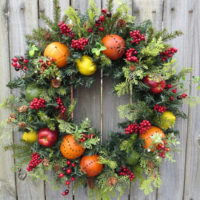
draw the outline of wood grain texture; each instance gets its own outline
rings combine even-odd
[[[153,27],[154,27],[159,30],[163,29],[162,28],[162,21],[163,5],[163,1],[161,0],[144,0],[142,1],[138,0],[134,0],[133,3],[133,15],[137,17],[136,18],[135,22],[137,23],[141,23],[142,21],[150,19],[152,21]],[[148,196],[145,196],[143,191],[139,189],[139,183],[137,182],[135,183],[133,183],[131,188],[130,195],[130,200],[135,200],[139,199],[144,200],[155,200],[156,198],[156,190]]]
[[[5,0],[1,1],[0,2],[0,25],[1,29],[0,40],[0,88],[1,91],[0,100],[1,103],[10,93],[10,91],[6,86],[7,82],[11,81],[10,80],[10,65],[9,61],[10,57],[9,52],[9,44],[8,23],[8,2]],[[4,145],[12,143],[13,139],[12,134],[11,132],[11,137],[9,138],[5,134],[5,136],[2,142],[1,140],[0,147],[0,153],[1,157],[0,166],[0,200],[5,200],[3,199],[12,200],[16,199],[16,195],[15,177],[15,173],[12,171],[7,169],[14,164],[14,161],[12,156],[12,152],[10,151],[5,152],[3,148]],[[0,121],[5,120],[9,116],[9,112],[1,108],[0,113]],[[0,135],[4,134],[8,131],[6,130],[1,130],[1,131]]]
[[[200,186],[200,149],[198,146],[198,138],[200,135],[200,126],[199,119],[200,107],[199,105],[196,107],[189,107],[188,129],[187,133],[187,137],[186,142],[187,140],[186,152],[185,163],[186,161],[185,168],[185,175],[184,196],[184,200],[200,200],[199,190]],[[187,0],[186,12],[187,20],[186,27],[188,40],[187,41],[188,50],[187,54],[188,59],[187,66],[193,68],[193,72],[192,75],[199,76],[200,74],[200,60],[199,56],[200,52],[199,40],[200,35],[199,28],[199,22],[200,12],[199,14],[200,6],[200,2],[196,0],[191,2]],[[190,92],[191,96],[200,96],[200,94],[194,86],[190,86],[191,91]]]
[[[10,48],[10,56],[12,57],[16,55],[24,55],[26,45],[25,44],[25,35],[26,33],[30,33],[33,28],[37,28],[38,24],[38,14],[37,1],[25,0],[27,1],[21,0],[17,1],[13,0],[10,0],[9,3],[9,39],[10,46],[13,48]],[[18,199],[21,200],[27,199],[34,200],[39,199],[43,200],[44,198],[44,182],[40,181],[34,183],[28,178],[27,177],[24,181],[19,179],[17,173],[17,189]],[[19,133],[15,131],[14,136],[15,134],[14,141],[17,143],[21,137],[21,133]],[[13,79],[18,73],[12,69],[11,74],[11,78]],[[18,91],[14,91],[14,94],[18,95]]]
[[[181,144],[179,147],[181,150],[181,152],[175,154],[176,163],[172,163],[164,162],[161,168],[161,177],[163,181],[161,187],[158,191],[158,199],[160,200],[164,198],[168,200],[169,199],[183,199],[184,182],[185,160],[185,155],[187,139],[187,129],[188,129],[186,120],[178,120],[177,126],[176,126],[179,131],[180,129],[180,138]],[[163,22],[164,27],[170,32],[177,30],[182,30],[184,33],[184,35],[171,41],[170,40],[171,45],[177,48],[179,53],[175,54],[179,65],[178,70],[180,70],[184,66],[189,67],[188,63],[191,53],[189,56],[188,54],[191,50],[189,49],[188,42],[189,41],[188,34],[188,30],[186,26],[187,22],[187,0],[183,0],[181,3],[177,0],[178,1],[165,1],[164,7]],[[182,109],[188,114],[188,106],[186,104]]]
[[[64,186],[58,190],[54,190],[49,183],[45,183],[45,196],[46,200],[55,200],[53,199],[61,200],[67,198],[65,197],[64,197],[60,194],[67,188]],[[49,17],[49,18],[53,20],[53,1],[45,0],[39,0],[39,14],[44,14]],[[60,0],[61,16],[62,18],[64,15],[64,11],[68,8],[69,4],[69,0]],[[68,196],[66,197],[70,200],[71,199],[73,199],[73,194],[71,189],[70,192]],[[44,23],[40,18],[39,22],[39,26],[44,26]],[[51,178],[51,173],[49,173],[49,177]]]
[[[100,130],[100,124],[101,120],[100,111],[100,73],[98,72],[94,74],[95,78],[95,82],[91,88],[80,88],[75,91],[75,97],[77,100],[77,105],[75,111],[75,118],[78,123],[87,117],[88,117],[91,122],[92,126],[99,130]],[[79,1],[73,0],[71,1],[71,5],[74,9],[80,11],[83,15],[87,9],[89,4],[89,0],[85,0]],[[87,200],[89,199],[88,194],[88,190],[83,188],[84,187],[81,187],[76,190],[74,194],[75,200],[79,199],[83,200]],[[95,1],[97,2],[97,5],[100,9],[100,2],[102,1]]]

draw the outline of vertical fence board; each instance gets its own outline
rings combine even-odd
[[[133,0],[133,15],[136,16],[135,23],[136,21],[136,24],[144,21],[149,19],[152,21],[153,25],[156,29],[161,30],[162,28],[162,19],[163,5],[163,1],[161,0],[141,0],[143,1],[137,0]],[[144,195],[144,192],[139,189],[139,183],[137,182],[133,184],[132,183],[131,191],[130,200],[135,200],[139,199],[144,200],[155,200],[156,198],[156,191],[155,191],[147,196]]]
[[[37,1],[25,0],[27,1],[21,0],[17,1],[13,0],[9,0],[9,12],[10,16],[9,23],[10,53],[11,57],[15,56],[16,55],[23,55],[25,50],[25,34],[31,32],[32,28],[36,28],[38,24],[38,14]],[[20,180],[17,175],[17,189],[18,199],[21,200],[28,199],[33,200],[40,199],[44,199],[44,184],[42,181],[38,181],[34,183],[28,178],[24,180]],[[21,137],[21,133],[19,133],[15,131],[14,136],[15,134],[14,141],[17,143]],[[12,68],[11,74],[11,78],[13,78],[18,74]],[[17,95],[18,95],[17,91],[13,92]]]
[[[1,48],[0,51],[0,90],[1,88],[0,102],[1,102],[9,95],[10,91],[6,86],[7,82],[9,82],[10,78],[9,58],[9,45],[8,24],[8,2],[5,0],[1,1],[0,2],[0,28],[1,26],[0,43]],[[14,161],[12,156],[12,152],[10,151],[5,152],[3,148],[4,145],[12,143],[13,139],[12,134],[11,137],[5,136],[5,137],[0,145],[1,164],[0,177],[0,199],[2,200],[6,199],[8,200],[12,200],[16,199],[15,175],[14,171],[8,170],[12,165],[13,167]],[[9,112],[1,108],[0,113],[0,121],[4,120],[8,117],[9,113]],[[2,131],[0,135],[5,134],[6,130],[0,130]]]
[[[45,194],[46,200],[55,200],[53,199],[61,200],[66,198],[65,196],[64,198],[61,194],[66,188],[66,186],[62,186],[59,190],[55,190],[52,188],[50,183],[45,183]],[[40,14],[44,14],[47,16],[52,20],[53,20],[53,1],[45,0],[39,0],[39,16]],[[65,16],[64,15],[64,11],[68,8],[69,4],[69,0],[60,0],[59,3],[60,3],[61,13],[61,17]],[[69,200],[72,199],[73,199],[72,190],[70,190],[70,192],[68,196],[67,197]],[[41,27],[45,25],[43,21],[40,18],[39,23],[39,24]],[[49,176],[51,176],[51,173],[49,173]],[[51,177],[50,178],[51,180]]]
[[[189,110],[188,127],[188,131],[186,151],[185,180],[184,195],[183,199],[188,200],[200,200],[199,190],[200,186],[200,167],[199,169],[200,163],[200,146],[198,146],[198,138],[200,135],[200,131],[199,133],[200,128],[199,117],[200,107],[199,105],[196,107],[190,107]],[[187,14],[187,21],[186,30],[188,30],[188,53],[187,51],[188,63],[187,61],[188,67],[194,68],[192,75],[199,76],[200,74],[200,68],[199,70],[200,61],[199,57],[200,51],[199,43],[198,41],[200,36],[199,27],[199,22],[200,12],[199,14],[200,6],[200,2],[197,0],[192,1],[187,0],[186,12]],[[192,96],[199,96],[200,94],[195,88],[197,87],[191,86],[190,91]]]
[[[158,200],[162,200],[164,197],[166,200],[171,199],[182,199],[184,184],[185,157],[187,134],[187,120],[179,120],[177,124],[177,129],[180,130],[181,152],[175,154],[176,163],[172,163],[164,162],[161,168],[161,177],[163,181],[161,187],[158,191]],[[190,59],[187,52],[191,50],[188,49],[188,31],[186,27],[187,17],[186,9],[187,7],[187,1],[185,0],[181,1],[181,4],[179,0],[173,1],[165,1],[164,7],[163,24],[166,29],[170,32],[177,30],[182,30],[184,33],[184,35],[172,41],[170,41],[171,45],[177,48],[178,52],[176,56],[179,66],[178,71],[184,66],[188,67],[188,59]],[[187,114],[188,111],[188,106],[184,106],[183,109]]]
[[[75,97],[77,100],[77,105],[75,111],[75,120],[79,122],[87,117],[91,122],[92,126],[96,128],[98,130],[100,130],[100,123],[101,119],[100,112],[100,73],[96,72],[94,76],[95,80],[94,85],[90,88],[80,88],[75,91]],[[76,0],[72,0],[72,2],[71,6],[83,14],[85,13],[89,5],[89,1],[87,0],[82,0],[78,1]],[[75,200],[81,199],[83,200],[87,200],[89,199],[88,195],[88,191],[83,187],[81,187],[76,190],[74,194]],[[101,8],[101,1],[99,0],[100,1],[95,1],[98,7]]]

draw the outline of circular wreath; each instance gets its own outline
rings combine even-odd
[[[75,187],[81,185],[88,185],[93,195],[103,198],[113,194],[113,190],[119,190],[119,197],[132,181],[139,180],[141,189],[147,194],[152,191],[152,186],[159,187],[161,183],[159,172],[160,163],[164,158],[174,162],[173,153],[178,142],[175,136],[178,131],[173,128],[177,117],[186,117],[180,109],[184,99],[188,99],[182,80],[188,69],[183,69],[177,74],[175,67],[175,59],[171,59],[177,50],[165,42],[182,34],[178,31],[168,34],[166,30],[160,31],[154,30],[150,21],[146,21],[140,24],[134,24],[134,17],[128,14],[128,6],[122,2],[114,14],[112,10],[113,6],[112,0],[108,0],[107,7],[99,12],[92,0],[85,16],[78,13],[70,7],[66,10],[66,16],[60,22],[60,8],[57,0],[54,0],[54,22],[46,16],[42,16],[49,28],[42,27],[27,36],[28,48],[24,57],[15,56],[12,60],[12,65],[16,71],[20,72],[20,76],[8,83],[8,87],[12,89],[17,88],[21,89],[20,97],[11,96],[4,102],[4,106],[13,109],[7,123],[23,132],[21,143],[9,145],[5,148],[15,150],[15,155],[19,158],[16,164],[16,170],[26,165],[28,174],[47,181],[46,171],[53,171],[56,185],[65,184],[67,189],[61,194],[66,196],[69,192],[69,187],[72,183]],[[119,116],[125,120],[118,126],[122,128],[122,133],[112,133],[107,141],[101,141],[99,131],[92,127],[88,118],[84,119],[79,125],[73,117],[73,111],[77,102],[73,97],[73,90],[79,87],[90,87],[95,80],[93,75],[99,70],[103,71],[103,76],[108,76],[114,80],[114,91],[118,96],[125,95],[130,95],[130,104],[118,106]]]

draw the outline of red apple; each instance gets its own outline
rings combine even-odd
[[[161,93],[165,88],[166,84],[165,80],[161,79],[163,78],[159,76],[154,75],[156,76],[149,77],[151,76],[146,76],[143,80],[143,82],[149,86],[152,93],[155,94]]]
[[[44,129],[40,129],[38,133],[38,143],[43,146],[48,147],[50,147],[54,145],[57,141],[58,137],[58,133],[55,131],[53,131],[48,128],[42,128]]]

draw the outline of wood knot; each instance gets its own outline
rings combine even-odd
[[[189,13],[192,14],[193,12],[193,10],[189,10]]]
[[[175,9],[176,8],[171,8],[171,12],[173,12]]]
[[[156,12],[156,10],[153,10],[152,13],[155,14]]]
[[[25,180],[25,179],[27,176],[27,172],[23,169],[19,169],[18,174],[17,175],[20,180]]]

